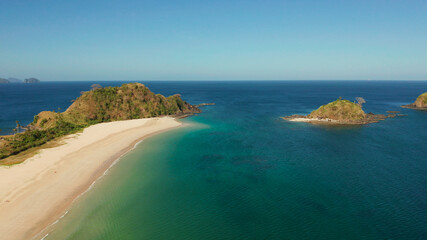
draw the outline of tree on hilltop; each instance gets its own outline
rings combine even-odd
[[[91,86],[91,90],[95,90],[100,89],[103,87],[99,84],[94,84],[92,85]]]
[[[357,104],[358,104],[361,108],[363,104],[366,103],[365,99],[361,97],[356,97]]]

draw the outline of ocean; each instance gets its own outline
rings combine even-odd
[[[186,126],[148,138],[123,157],[85,194],[76,201],[71,209],[52,229],[46,239],[153,239],[201,239],[205,240],[224,239],[427,239],[427,112],[400,108],[400,105],[412,103],[419,94],[427,91],[427,81],[166,81],[140,81],[155,92],[167,95],[178,93],[187,101],[193,104],[213,102],[217,105],[203,107],[203,113],[181,120]],[[17,119],[23,124],[30,123],[34,115],[43,110],[64,111],[81,92],[89,89],[94,82],[46,82],[38,84],[18,84],[0,85],[0,127],[4,133],[10,133]],[[388,110],[401,112],[406,115],[363,126],[323,126],[284,121],[279,117],[294,114],[307,114],[318,107],[340,97],[351,100],[357,97],[364,97],[364,111],[385,114]],[[124,82],[95,82],[105,86],[117,86]]]

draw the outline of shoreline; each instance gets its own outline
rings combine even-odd
[[[282,117],[281,118],[286,121],[293,122],[302,122],[314,124],[325,125],[364,125],[372,123],[377,123],[384,120],[388,118],[393,118],[397,116],[406,116],[403,114],[390,113],[388,114],[389,115],[368,113],[366,118],[362,120],[338,120],[327,118],[311,118],[307,116],[301,115],[294,115]]]
[[[322,125],[320,124],[327,125],[361,125],[366,124],[368,123],[362,122],[345,122],[327,118],[322,119],[316,118],[297,117],[293,118],[287,117],[282,117],[282,119],[283,119],[290,122],[302,122],[306,123],[317,124]]]
[[[0,232],[5,239],[41,239],[46,237],[52,226],[58,221],[65,216],[75,200],[92,188],[96,181],[106,174],[110,168],[120,161],[121,157],[132,150],[145,138],[182,126],[175,118],[167,117],[139,119],[96,124],[87,128],[81,133],[68,136],[63,139],[66,144],[53,148],[44,150],[20,164],[12,166],[4,166],[0,168],[0,180],[3,184],[0,188]]]
[[[427,107],[418,107],[414,104],[410,104],[406,105],[401,105],[402,108],[417,110],[421,110],[426,111],[427,109]]]
[[[321,119],[313,118],[315,119],[305,118],[300,118],[286,119],[284,118],[285,120],[293,122],[308,122],[313,123],[317,122],[328,123],[335,124],[339,124],[339,121],[331,119]]]

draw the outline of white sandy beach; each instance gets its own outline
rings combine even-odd
[[[57,147],[43,150],[38,154],[22,163],[11,167],[0,166],[0,239],[9,240],[31,239],[35,237],[40,238],[45,234],[40,232],[54,222],[70,207],[74,199],[89,188],[91,184],[105,172],[115,160],[128,151],[139,141],[147,136],[180,126],[181,123],[170,117],[142,119],[102,123],[88,127],[81,133],[69,136],[64,139],[65,144]]]
[[[334,123],[338,123],[339,121],[331,119],[325,118],[327,119],[313,118],[292,118],[294,119],[290,119],[287,121],[298,122],[317,122]]]

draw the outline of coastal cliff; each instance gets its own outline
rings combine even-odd
[[[5,84],[10,83],[9,80],[2,78],[0,78],[0,84],[3,83],[7,83]]]
[[[406,108],[417,109],[423,110],[427,110],[427,92],[424,93],[417,97],[416,101],[413,103],[408,105],[404,105],[400,107]]]
[[[25,132],[9,136],[3,136],[0,140],[0,159],[16,154],[30,148],[41,145],[52,139],[79,131],[86,127],[97,123],[124,120],[156,117],[163,116],[183,116],[201,112],[201,110],[181,99],[180,95],[174,95],[167,97],[160,94],[155,94],[142,84],[138,83],[133,83],[129,84],[124,84],[120,87],[109,87],[103,88],[98,85],[92,85],[93,89],[82,93],[65,112],[43,111],[36,115],[33,122],[27,126]]]
[[[283,119],[291,121],[302,122],[318,123],[331,124],[366,124],[376,122],[383,120],[387,118],[397,116],[394,114],[385,115],[381,114],[365,113],[362,108],[362,105],[365,101],[361,98],[364,102],[355,103],[348,100],[338,99],[332,102],[321,106],[317,109],[313,111],[307,116],[299,115],[295,115],[283,117]]]

